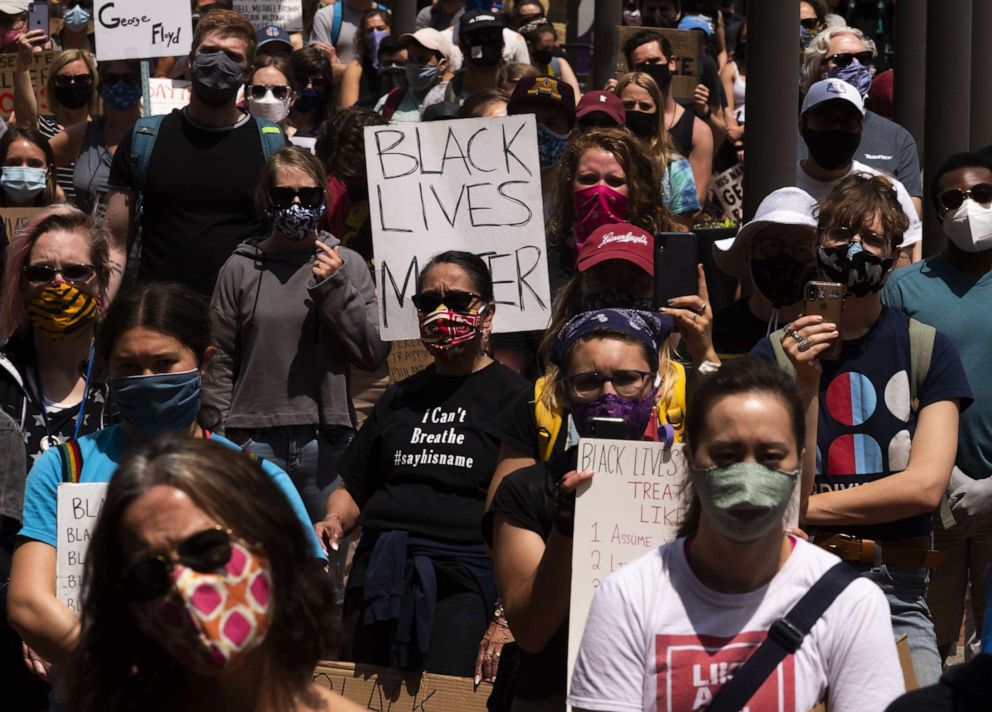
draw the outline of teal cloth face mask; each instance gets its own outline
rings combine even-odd
[[[799,470],[788,471],[770,468],[755,462],[738,462],[726,467],[692,468],[693,484],[703,512],[719,534],[730,541],[743,544],[756,541],[779,525],[790,501],[799,476]]]

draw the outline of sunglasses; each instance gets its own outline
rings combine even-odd
[[[816,17],[812,18],[800,19],[800,25],[804,28],[811,31],[816,29],[819,25],[819,20]]]
[[[981,183],[973,186],[966,190],[954,188],[941,193],[938,198],[938,203],[944,210],[949,211],[955,210],[960,207],[966,198],[970,198],[976,202],[986,205],[992,202],[992,185],[985,183]]]
[[[610,382],[618,395],[623,398],[630,399],[640,396],[647,381],[653,377],[653,373],[636,370],[624,370],[616,370],[612,376],[607,376],[594,371],[578,373],[565,379],[572,396],[580,400],[588,400],[599,396],[602,392],[605,383]]]
[[[836,66],[841,68],[849,66],[855,59],[863,66],[867,66],[873,61],[873,53],[869,50],[855,53],[839,53],[826,57],[826,61],[833,62]]]
[[[133,85],[137,85],[139,81],[138,77],[132,73],[121,74],[117,73],[101,74],[101,83],[110,86],[112,86],[122,82]]]
[[[835,227],[821,228],[819,232],[822,244],[827,247],[837,247],[850,244],[855,236],[859,237],[862,244],[875,252],[881,253],[887,250],[892,242],[887,237],[863,228]]]
[[[286,85],[275,85],[253,84],[247,84],[246,89],[251,98],[258,99],[264,98],[267,92],[271,90],[272,94],[274,98],[281,101],[286,99],[290,92],[290,86]]]
[[[324,196],[324,190],[319,187],[305,187],[301,188],[281,187],[274,187],[269,189],[269,196],[271,204],[278,209],[285,209],[290,207],[293,203],[295,198],[299,198],[301,204],[311,207],[317,207],[322,203]]]
[[[59,74],[54,77],[54,85],[61,88],[73,86],[90,86],[92,83],[92,77],[88,74]]]
[[[218,526],[194,534],[183,541],[175,548],[179,562],[195,571],[206,573],[217,571],[227,565],[231,558],[231,531]],[[172,585],[171,572],[175,562],[163,555],[157,555],[148,559],[133,563],[125,568],[120,577],[121,592],[134,603],[146,603],[164,595]]]
[[[25,278],[29,283],[40,284],[48,284],[54,281],[56,275],[61,274],[65,281],[71,283],[83,282],[95,275],[95,266],[88,264],[69,264],[59,267],[47,264],[33,264],[23,266],[22,271]]]
[[[466,312],[476,300],[482,300],[481,296],[470,292],[449,290],[442,294],[434,292],[425,292],[413,295],[412,300],[418,311],[425,313],[433,312],[443,305],[456,312]]]
[[[311,86],[315,89],[319,90],[325,88],[327,83],[325,78],[321,76],[313,76],[304,81],[298,81],[294,82],[294,86],[300,91],[304,90],[307,86]]]

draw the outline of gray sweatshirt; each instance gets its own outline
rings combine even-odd
[[[240,244],[221,269],[211,301],[212,342],[219,350],[209,365],[204,394],[205,403],[220,409],[226,428],[257,429],[292,425],[354,426],[349,383],[351,365],[373,371],[385,361],[389,348],[378,336],[377,301],[369,269],[359,254],[345,247],[339,248],[344,265],[328,278],[316,284],[312,274],[314,252],[264,254],[257,246],[259,239]],[[341,245],[338,239],[323,231],[318,240],[330,246]]]

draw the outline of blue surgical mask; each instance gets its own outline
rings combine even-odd
[[[201,401],[201,379],[198,369],[189,371],[118,378],[111,378],[108,382],[112,398],[118,407],[123,420],[148,437],[153,437],[164,431],[180,431],[193,423],[200,409]]]
[[[85,31],[92,16],[85,8],[78,4],[73,6],[64,13],[63,17],[65,25],[75,32],[81,32]]]
[[[856,58],[847,67],[836,67],[827,71],[826,77],[841,80],[855,87],[859,92],[863,99],[868,97],[872,79],[871,67],[863,65]]]
[[[4,166],[0,175],[0,185],[6,194],[15,202],[24,203],[36,197],[47,187],[47,172],[45,168],[22,166]]]
[[[116,110],[122,111],[130,109],[137,105],[142,96],[142,89],[140,84],[134,84],[124,81],[119,81],[113,84],[102,83],[100,89],[100,95],[104,103],[108,106]]]
[[[569,136],[556,133],[543,124],[537,124],[537,138],[539,153],[539,163],[542,168],[548,168],[556,164],[567,147]]]
[[[408,85],[415,92],[424,92],[428,89],[433,86],[438,76],[437,71],[437,66],[411,62],[408,62],[405,68],[405,72]]]

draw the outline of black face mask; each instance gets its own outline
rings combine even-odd
[[[93,94],[93,89],[92,85],[81,86],[76,84],[68,86],[58,86],[54,87],[54,96],[59,105],[63,106],[69,109],[75,109],[84,106],[90,102]]]
[[[548,49],[537,50],[537,49],[531,52],[531,59],[539,64],[546,65],[551,63],[553,56],[552,50]]]
[[[838,169],[850,163],[861,141],[861,133],[854,133],[838,129],[816,130],[804,126],[802,133],[802,137],[808,148],[809,154],[818,165],[827,170],[833,170]]]
[[[580,310],[585,311],[594,311],[602,309],[630,309],[644,311],[654,311],[652,298],[635,298],[621,288],[612,288],[608,290],[596,293],[584,293],[579,295]]]
[[[671,72],[667,63],[660,62],[658,63],[643,63],[635,66],[635,70],[648,74],[657,84],[663,95],[667,94],[672,78]]]
[[[894,261],[893,257],[883,258],[863,249],[859,243],[853,242],[848,245],[833,247],[818,247],[816,257],[819,270],[826,280],[838,282],[846,286],[846,294],[855,297],[862,297],[881,291]]]
[[[815,275],[815,265],[809,262],[803,262],[790,255],[781,254],[770,258],[750,260],[750,272],[757,291],[775,307],[784,307],[798,302],[802,297],[803,286]]]
[[[466,55],[466,60],[472,64],[482,67],[494,67],[501,61],[502,55],[502,45],[494,43],[471,44]]]
[[[394,66],[381,69],[379,73],[379,92],[380,96],[390,91],[394,88],[403,87],[407,87],[406,68],[402,66]]]
[[[628,129],[635,135],[646,140],[651,138],[657,133],[658,123],[658,113],[650,113],[634,110],[626,110],[625,123]]]

